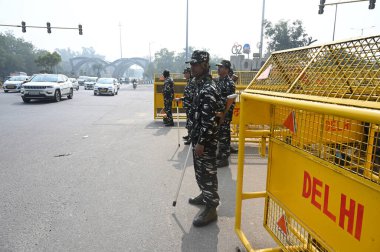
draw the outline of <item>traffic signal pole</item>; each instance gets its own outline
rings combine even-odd
[[[325,4],[326,1],[324,0],[320,0],[320,4],[318,5],[319,7],[318,14],[323,14],[324,12],[324,7],[328,5],[335,5],[335,13],[333,31],[333,37],[332,39],[334,42],[335,36],[336,21],[337,15],[337,8],[339,4],[343,4],[350,3],[359,2],[368,1],[368,0],[351,0],[339,2]],[[369,6],[368,8],[370,9],[374,9],[376,0],[369,0]]]
[[[26,32],[26,28],[40,28],[47,29],[47,31],[50,35],[51,31],[51,29],[60,29],[73,30],[77,30],[79,31],[79,35],[83,35],[83,32],[82,25],[80,25],[79,23],[78,28],[68,27],[62,27],[54,26],[56,27],[51,26],[50,22],[46,22],[47,26],[37,26],[29,25],[27,26],[25,21],[23,21],[22,20],[21,25],[14,25],[0,24],[0,26],[7,27],[20,27],[22,28],[22,32],[24,33]]]

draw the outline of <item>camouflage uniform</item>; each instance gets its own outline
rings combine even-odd
[[[216,162],[216,157],[218,126],[216,120],[216,112],[220,110],[220,92],[210,75],[206,75],[201,78],[194,79],[195,91],[194,97],[191,109],[190,117],[192,122],[191,131],[191,137],[192,145],[194,146],[198,144],[204,145],[204,155],[198,157],[193,150],[193,155],[195,174],[198,185],[201,190],[206,206],[215,207],[219,205],[219,196],[217,192],[218,186]]]
[[[218,159],[227,159],[230,155],[230,147],[231,137],[230,124],[232,119],[235,102],[230,107],[226,114],[225,113],[224,121],[220,123],[219,133],[218,140],[219,142]],[[231,78],[228,75],[223,78],[219,78],[217,84],[220,89],[224,107],[227,102],[227,96],[235,93],[235,85]]]
[[[194,94],[195,90],[195,86],[193,78],[190,78],[188,81],[186,87],[185,85],[183,100],[183,105],[186,111],[187,120],[186,121],[186,127],[188,130],[189,133],[191,126],[192,123],[190,119],[190,112]]]
[[[174,84],[173,80],[169,77],[166,77],[164,81],[163,91],[164,105],[164,109],[167,116],[167,121],[169,122],[173,122],[172,111],[172,103],[174,96]]]

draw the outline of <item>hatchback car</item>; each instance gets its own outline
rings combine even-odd
[[[5,81],[3,85],[4,92],[6,93],[9,91],[13,91],[20,92],[22,84],[26,82],[27,81],[29,77],[27,76],[12,76],[12,77]]]
[[[117,95],[118,93],[118,83],[117,79],[113,78],[99,78],[96,83],[94,87],[94,95],[108,94],[109,95]]]
[[[60,101],[62,96],[67,96],[68,100],[73,98],[73,87],[72,83],[67,76],[60,74],[39,74],[34,76],[30,81],[22,85],[21,94],[22,100],[26,103],[30,102],[33,99],[51,99],[57,102]]]

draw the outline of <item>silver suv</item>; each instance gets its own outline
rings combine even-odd
[[[30,100],[35,99],[51,99],[57,102],[60,101],[62,96],[67,96],[68,100],[73,98],[73,86],[71,82],[66,75],[58,74],[38,74],[33,77],[30,81],[22,85],[21,94],[22,100],[26,103],[30,102]]]
[[[88,77],[86,81],[84,83],[84,89],[87,90],[93,90],[98,78],[99,77]]]

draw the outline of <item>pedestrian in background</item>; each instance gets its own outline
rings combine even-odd
[[[228,159],[230,155],[231,132],[230,125],[233,115],[234,103],[228,108],[226,107],[219,113],[220,118],[219,125],[220,125],[218,139],[218,147],[217,164],[216,162],[218,168],[225,167],[229,165]],[[228,74],[231,70],[231,62],[227,60],[223,60],[218,64],[215,65],[218,66],[218,73],[219,77],[217,83],[220,90],[223,103],[226,106],[227,102],[227,96],[234,94],[236,88],[234,83]]]
[[[197,197],[188,199],[190,204],[199,205],[206,205],[201,213],[193,219],[193,225],[198,227],[207,225],[212,222],[217,220],[217,213],[216,208],[219,204],[218,186],[216,162],[217,136],[218,125],[216,119],[216,114],[220,109],[220,93],[209,72],[209,52],[196,50],[193,53],[190,61],[185,63],[190,63],[191,67],[191,72],[194,78],[195,91],[190,113],[192,124],[190,130],[190,134],[193,150],[193,160],[196,180],[201,192]]]
[[[191,143],[189,130],[192,124],[189,116],[190,114],[191,105],[193,100],[194,91],[194,83],[192,82],[191,69],[189,68],[185,68],[183,72],[184,76],[187,81],[187,85],[185,86],[183,100],[183,105],[185,109],[186,115],[186,128],[188,132],[188,134],[182,138],[185,140],[185,145],[189,145]]]
[[[163,92],[164,106],[164,110],[166,114],[166,116],[164,119],[164,125],[167,126],[174,126],[174,123],[172,113],[172,102],[174,98],[174,83],[172,79],[170,77],[170,73],[168,70],[164,70],[163,73],[164,81]]]

